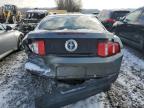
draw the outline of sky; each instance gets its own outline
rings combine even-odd
[[[106,9],[114,9],[129,8],[138,8],[144,6],[144,0],[82,0],[82,8],[87,9],[101,9],[99,10]],[[52,7],[56,7],[55,0],[0,0],[0,6],[7,3],[12,4],[14,4],[18,6],[19,7],[29,7],[33,8],[38,7],[46,7],[50,8]]]

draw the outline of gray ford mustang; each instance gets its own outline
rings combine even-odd
[[[68,80],[81,79],[85,80],[90,79],[94,79],[107,78],[108,80],[112,80],[110,84],[115,81],[119,73],[120,68],[123,55],[123,46],[120,39],[116,36],[108,32],[100,22],[95,18],[93,16],[80,14],[68,14],[66,15],[50,15],[43,19],[37,26],[35,30],[31,32],[24,38],[23,42],[26,52],[28,56],[28,59],[25,65],[26,70],[32,73],[40,76],[44,76],[48,78],[63,80]],[[105,83],[107,82],[102,82]]]
[[[16,30],[13,30],[12,27],[4,24],[0,24],[0,59],[1,59],[13,51],[20,49],[22,41],[22,40],[24,37],[23,33],[20,32]]]

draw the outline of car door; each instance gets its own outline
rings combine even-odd
[[[138,24],[138,19],[142,12],[142,10],[140,9],[138,10],[137,10],[133,12],[126,16],[124,20],[121,22],[124,22],[120,25],[118,29],[119,35],[122,39],[122,40],[127,42],[128,44],[139,43],[139,38],[138,40],[139,37],[138,35],[139,31],[138,30],[139,26],[138,28],[139,22]]]
[[[137,29],[138,33],[136,35],[140,36],[139,37],[138,41],[139,39],[139,46],[140,44],[139,48],[144,51],[144,8],[142,13],[138,19],[138,26],[137,24],[138,30]]]
[[[4,26],[1,24],[0,25],[0,55],[1,55],[9,51],[10,51],[14,50],[17,46],[17,40],[15,35],[14,34],[13,30],[6,30]]]

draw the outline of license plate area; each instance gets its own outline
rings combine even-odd
[[[84,78],[85,74],[86,76],[86,71],[84,67],[79,67],[71,66],[67,66],[65,67],[58,67],[57,70],[57,77],[71,78],[75,78],[73,79],[78,78]]]

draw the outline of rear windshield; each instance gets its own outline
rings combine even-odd
[[[57,30],[68,29],[72,30],[83,29],[96,30],[101,31],[101,32],[105,30],[105,29],[102,25],[96,18],[88,16],[55,16],[55,17],[50,16],[48,17],[47,18],[47,19],[41,22],[38,28],[38,29],[47,30]]]
[[[111,18],[118,20],[120,17],[123,17],[129,13],[129,11],[115,11],[114,13],[113,11]]]

